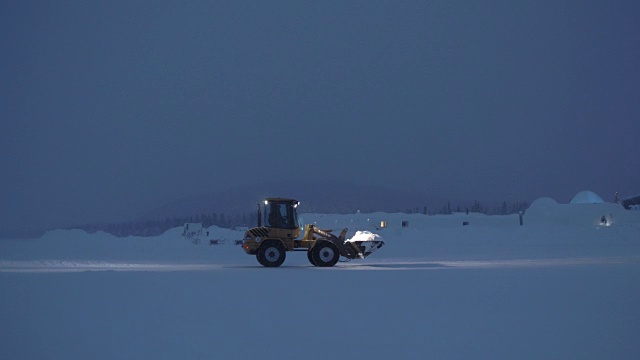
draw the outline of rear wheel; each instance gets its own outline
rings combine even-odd
[[[284,247],[280,241],[276,240],[265,240],[261,246],[258,249],[256,253],[256,258],[260,264],[266,267],[277,267],[281,265],[284,261],[286,257],[286,252]]]
[[[315,245],[311,250],[311,259],[313,260],[313,264],[320,267],[332,267],[338,262],[340,255],[339,251],[336,245],[329,241],[318,241]]]

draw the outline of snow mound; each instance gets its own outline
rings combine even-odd
[[[570,204],[599,204],[604,203],[604,201],[600,196],[595,193],[591,191],[582,191],[574,196],[572,200],[571,199]]]
[[[377,234],[372,233],[369,231],[357,231],[353,237],[349,239],[345,240],[348,242],[363,241],[381,241],[383,240],[381,236]]]
[[[529,207],[529,209],[543,208],[550,207],[557,205],[558,205],[557,201],[549,197],[542,197],[533,201]]]

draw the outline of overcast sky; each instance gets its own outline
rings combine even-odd
[[[81,222],[106,217],[127,217],[170,200],[266,180],[334,180],[403,189],[464,199],[533,199],[546,195],[567,203],[578,190],[592,190],[611,201],[615,190],[626,196],[640,193],[639,131],[640,127],[640,1],[293,1],[126,1],[4,1],[0,3],[1,224],[3,228],[31,223]]]

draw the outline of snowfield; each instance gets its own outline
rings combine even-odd
[[[640,212],[623,210],[618,204],[560,204],[544,199],[534,202],[524,215],[522,227],[518,215],[488,216],[474,213],[431,216],[416,214],[361,213],[345,215],[302,214],[301,221],[338,232],[347,226],[350,238],[358,231],[370,231],[383,237],[386,245],[367,259],[341,262],[332,268],[311,267],[304,253],[289,253],[281,268],[264,268],[232,242],[243,237],[243,232],[209,227],[210,236],[197,242],[180,237],[181,229],[173,229],[156,238],[117,238],[105,233],[88,234],[79,230],[55,230],[35,240],[0,240],[0,359],[392,359],[640,359],[640,216]],[[209,239],[226,240],[224,245],[209,245]]]

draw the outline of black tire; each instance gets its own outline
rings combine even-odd
[[[265,240],[258,249],[256,253],[256,258],[260,264],[266,267],[277,267],[281,265],[284,261],[286,257],[286,253],[285,249],[283,245],[280,241],[276,240]]]
[[[311,250],[311,257],[315,266],[324,267],[332,267],[338,262],[340,255],[339,251],[336,245],[329,241],[322,240],[317,242]]]
[[[315,266],[316,265],[313,259],[312,252],[311,248],[310,250],[307,251],[307,256],[310,263]]]

